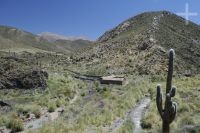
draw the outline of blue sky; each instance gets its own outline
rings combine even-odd
[[[123,21],[131,17],[143,12],[148,11],[152,11],[167,10],[176,13],[185,11],[185,4],[188,3],[189,5],[189,11],[192,12],[198,13],[198,16],[193,16],[189,18],[196,23],[200,24],[200,7],[199,9],[200,1],[198,0],[0,0],[0,25],[7,25],[16,27],[38,34],[42,32],[50,32],[64,35],[77,36],[84,36],[90,39],[95,40],[106,31],[114,27]]]

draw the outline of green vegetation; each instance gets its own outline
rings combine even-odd
[[[15,105],[14,110],[8,114],[15,112],[18,114],[22,114],[22,117],[17,116],[18,120],[24,117],[26,118],[31,111],[33,114],[41,116],[40,109],[46,107],[49,112],[53,112],[58,107],[55,107],[59,105],[65,106],[65,111],[59,119],[63,119],[62,129],[66,131],[73,132],[81,132],[84,130],[95,130],[102,131],[107,130],[101,127],[107,126],[118,117],[123,118],[127,112],[131,110],[135,106],[136,102],[147,94],[148,94],[148,89],[143,86],[149,85],[150,79],[147,77],[131,77],[127,78],[130,80],[127,85],[121,86],[114,86],[101,85],[96,82],[87,83],[80,80],[77,80],[66,74],[65,76],[59,75],[50,75],[48,82],[48,89],[40,92],[39,90],[32,92],[31,90],[27,90],[25,94],[20,94],[20,90],[16,90],[13,92],[10,92],[5,96],[2,95],[1,98],[12,97],[13,93],[14,93]],[[52,132],[59,128],[60,125],[56,124],[53,126],[48,124],[41,128],[42,129],[38,132],[42,132],[51,130]],[[130,120],[124,124],[124,125],[119,131],[123,132],[124,131],[132,130]],[[77,99],[74,103],[70,104],[70,101],[76,96],[74,95],[78,95]],[[2,125],[7,124],[4,122],[5,118],[1,116],[0,121],[2,121]],[[1,93],[8,93],[1,89]],[[18,103],[18,101],[23,101],[23,103]],[[87,126],[91,125],[92,129]],[[84,93],[84,97],[80,95]],[[68,124],[69,121],[72,124]],[[128,130],[124,128],[128,127]],[[10,119],[9,115],[7,118]]]
[[[12,130],[12,132],[19,132],[24,130],[23,123],[24,122],[20,119],[16,118],[17,119],[10,119],[8,123],[7,124],[7,128],[8,128]]]
[[[53,103],[50,103],[48,106],[48,112],[50,112],[50,113],[55,111],[56,107],[57,106]]]
[[[67,114],[65,114],[65,117],[68,118],[71,116],[75,117],[74,124],[72,124],[69,128],[67,124],[66,126],[67,130],[73,132],[80,132],[85,130],[95,130],[102,131],[102,132],[107,129],[102,127],[107,126],[118,117],[124,117],[126,112],[130,111],[135,105],[138,100],[144,96],[147,92],[148,91],[144,86],[148,84],[148,78],[141,78],[147,80],[144,82],[139,80],[141,79],[139,78],[133,82],[129,82],[127,85],[123,86],[108,86],[94,85],[92,86],[97,88],[96,89],[87,91],[84,97],[80,97],[81,99],[76,102],[76,104],[66,110]],[[127,126],[131,129],[130,125],[126,124],[125,125],[126,128]],[[70,122],[70,119],[66,120]],[[121,130],[124,131],[123,127]],[[88,125],[92,126],[88,127]],[[91,127],[93,128],[91,129],[89,128]]]
[[[141,98],[149,93],[152,99],[148,112],[144,116],[142,120],[142,127],[149,131],[160,132],[161,120],[156,109],[155,98],[156,91],[155,86],[159,81],[163,85],[165,84],[163,75],[153,76],[127,76],[126,79],[128,83],[122,86],[109,85],[101,85],[97,82],[89,82],[78,80],[72,77],[72,75],[67,72],[64,73],[60,74],[49,73],[49,78],[47,82],[48,88],[43,91],[39,89],[33,90],[0,90],[0,95],[1,99],[10,99],[11,101],[15,101],[15,105],[12,111],[5,116],[0,116],[0,125],[7,125],[13,113],[22,114],[26,117],[31,112],[37,116],[41,116],[41,109],[46,107],[50,112],[54,111],[57,107],[64,106],[65,110],[58,120],[49,124],[44,125],[38,132],[56,132],[54,131],[63,132],[65,131],[70,132],[78,132],[89,131],[106,132],[110,124],[117,118],[123,118],[127,112],[131,110]],[[200,79],[197,75],[196,77],[189,77],[175,78],[172,82],[180,88],[175,99],[178,104],[178,115],[171,127],[172,131],[177,131],[186,125],[191,124],[189,125],[197,126],[199,122],[196,118],[199,117],[199,107],[198,96],[200,83]],[[121,132],[128,132],[134,129],[134,128],[130,120],[127,120],[118,131]],[[76,96],[78,97],[71,105],[70,102]],[[17,119],[20,119],[17,115]]]
[[[119,128],[117,132],[120,133],[132,133],[134,128],[134,122],[133,124],[132,120],[129,119],[127,120],[126,121],[120,128],[120,130]]]

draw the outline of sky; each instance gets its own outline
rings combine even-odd
[[[199,14],[196,16],[190,16],[189,19],[198,24],[200,24],[200,0],[0,0],[0,25],[4,25],[16,27],[33,33],[38,34],[42,32],[50,32],[67,36],[83,36],[89,39],[94,40],[101,36],[105,32],[113,28],[125,20],[138,14],[148,11],[156,11],[165,10],[170,11],[174,13],[180,13],[185,12],[185,6],[187,2],[189,6],[189,12]]]

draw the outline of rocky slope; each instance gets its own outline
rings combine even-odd
[[[38,66],[34,65],[31,61],[20,58],[14,57],[15,56],[11,56],[9,57],[0,57],[0,89],[17,89],[15,88],[22,89],[31,89],[40,88],[45,89],[47,86],[46,80],[48,79],[48,73],[44,71],[41,70]]]
[[[180,74],[184,74],[188,72],[194,74],[199,73],[200,63],[200,27],[190,21],[189,25],[185,25],[185,20],[182,18],[172,13],[165,11],[160,11],[158,12],[148,12],[140,14],[123,22],[116,27],[102,35],[98,40],[96,46],[78,56],[74,56],[77,64],[85,64],[87,71],[94,74],[160,74],[166,71],[167,63],[167,57],[168,51],[171,47],[176,51],[175,72]]]

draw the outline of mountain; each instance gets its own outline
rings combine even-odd
[[[60,40],[56,40],[56,42],[52,42],[47,40],[46,38],[42,38],[42,37],[26,31],[14,27],[6,26],[0,26],[0,48],[1,50],[5,50],[22,51],[45,51],[50,52],[48,51],[55,52],[60,52],[69,54],[69,53],[73,52],[74,49],[79,49],[79,45],[80,47],[80,49],[86,47],[91,46],[92,42],[91,41],[83,40],[84,41],[76,40],[67,40],[64,42],[63,42]],[[73,45],[74,43],[74,47]]]
[[[53,33],[48,32],[44,32],[38,35],[40,36],[40,37],[49,41],[50,42],[54,42],[58,40],[66,40],[70,41],[83,40],[89,40],[84,37],[80,37],[70,36],[65,36]]]
[[[3,49],[21,49],[19,48],[28,49],[41,50],[54,51],[55,46],[50,44],[49,42],[43,39],[40,39],[40,37],[33,34],[29,32],[24,31],[13,27],[5,26],[0,26],[0,48]]]
[[[62,48],[66,49],[70,51],[75,51],[81,49],[79,50],[92,46],[92,41],[89,40],[84,37],[67,36],[65,36],[61,35],[48,32],[44,32],[40,34],[39,35],[41,39],[45,39],[52,43],[56,44],[56,46]]]
[[[147,12],[140,14],[125,21],[120,24],[114,28],[108,31],[99,38],[96,46],[78,56],[74,56],[76,63],[86,64],[85,65],[87,69],[88,73],[99,74],[157,74],[166,73],[167,67],[168,50],[172,48],[176,51],[175,69],[175,73],[182,74],[189,72],[194,74],[199,73],[200,65],[200,26],[192,22],[189,23],[189,25],[185,25],[185,19],[182,18],[170,12],[166,11],[159,11],[157,12]]]

